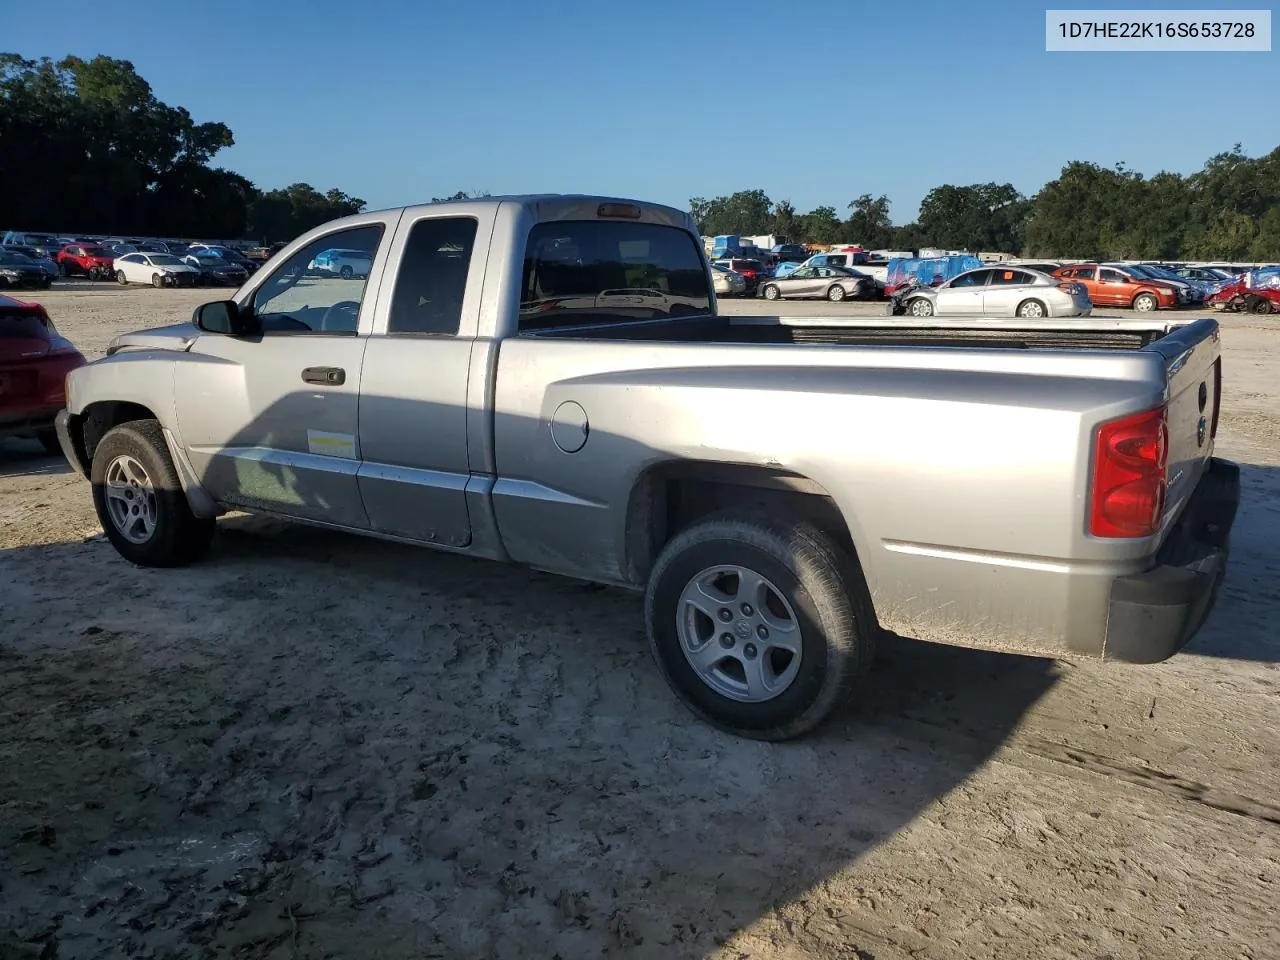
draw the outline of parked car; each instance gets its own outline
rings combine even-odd
[[[762,296],[767,300],[788,299],[823,298],[836,302],[851,299],[869,300],[878,297],[883,288],[872,278],[851,269],[836,267],[817,267],[801,266],[783,278],[773,277],[766,281],[761,289]]]
[[[53,280],[44,270],[28,257],[22,254],[8,251],[6,248],[0,247],[0,289],[15,288],[48,289]]]
[[[88,277],[95,280],[112,278],[114,271],[113,265],[114,259],[112,252],[101,246],[75,244],[63,247],[57,254],[56,262],[62,276],[69,277],[78,275]]]
[[[643,591],[648,645],[674,692],[695,714],[736,735],[776,740],[805,734],[844,702],[865,671],[882,630],[932,641],[1039,656],[1153,662],[1169,658],[1200,629],[1220,586],[1239,495],[1239,468],[1213,456],[1221,378],[1219,327],[1213,319],[1072,321],[1070,335],[1023,321],[945,320],[887,325],[883,317],[796,321],[718,316],[695,221],[673,207],[580,195],[496,198],[365,212],[308,230],[228,300],[201,305],[188,323],[116,337],[103,358],[68,375],[68,407],[56,418],[63,454],[86,477],[106,537],[123,558],[148,567],[193,563],[209,546],[220,510],[256,511]],[[306,268],[325,249],[364,249],[374,261],[370,278],[327,284],[305,282]]]
[[[1185,279],[1199,281],[1206,284],[1215,285],[1236,281],[1236,274],[1220,268],[1191,266],[1172,267],[1174,273]]]
[[[1167,268],[1152,264],[1133,264],[1123,265],[1113,264],[1134,277],[1167,283],[1173,287],[1178,299],[1179,305],[1195,305],[1203,302],[1206,294],[1199,282],[1182,278]]]
[[[1178,295],[1171,284],[1141,277],[1122,268],[1105,266],[1098,264],[1074,264],[1055,271],[1053,276],[1060,280],[1076,281],[1084,286],[1093,305],[1128,308],[1143,312],[1159,309],[1170,309],[1178,306]]]
[[[196,269],[199,275],[196,283],[207,285],[221,285],[240,286],[248,278],[249,272],[239,264],[228,260],[208,249],[197,249],[182,258],[182,262]]]
[[[122,285],[133,283],[149,284],[157,288],[168,286],[195,286],[199,278],[199,271],[178,258],[168,254],[133,252],[116,259],[113,264],[116,280]]]
[[[23,245],[11,245],[0,247],[0,251],[20,254],[28,258],[46,273],[52,279],[59,277],[59,271],[55,261],[51,258],[42,256],[36,248]]]
[[[34,248],[40,256],[53,257],[62,245],[54,235],[41,233],[31,233],[19,231],[7,231],[0,241],[0,245],[7,246],[25,246]]]
[[[65,404],[64,382],[69,372],[85,364],[85,359],[72,343],[59,334],[42,305],[23,301],[0,295],[0,435],[37,439],[49,453],[58,454],[60,448],[54,428],[54,417]]]
[[[732,257],[712,261],[718,265],[742,276],[746,283],[746,293],[751,296],[755,295],[766,272],[766,268],[759,260],[743,258]]]
[[[902,297],[903,311],[914,317],[958,316],[1019,317],[1025,319],[1038,319],[1050,317],[1088,317],[1093,306],[1084,285],[1074,281],[1063,281],[1044,273],[1019,267],[995,266],[967,271],[936,287],[916,287]]]
[[[715,263],[711,264],[713,289],[718,296],[740,296],[745,295],[747,287],[745,277]]]
[[[343,279],[362,278],[367,277],[371,268],[371,258],[367,252],[353,249],[335,249],[321,251],[308,266],[308,270],[314,274],[324,276],[338,276]]]
[[[808,249],[802,244],[780,244],[775,246],[770,250],[776,264],[789,263],[801,263],[809,257]]]
[[[226,262],[238,265],[245,270],[247,274],[252,274],[260,267],[260,263],[248,257],[240,251],[232,247],[204,245],[194,245],[189,252],[198,254],[202,251],[206,251],[219,257]]]

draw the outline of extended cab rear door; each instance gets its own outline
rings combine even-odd
[[[476,344],[483,283],[497,206],[491,203],[454,203],[407,209],[391,242],[389,268],[378,302],[365,355],[359,413],[359,433],[363,459],[357,481],[373,531],[459,549],[470,545],[472,537],[467,491],[487,497],[489,479],[471,480],[472,466],[468,448],[468,391],[474,377],[476,388],[483,391],[493,343]],[[488,430],[488,423],[479,424],[477,434]]]

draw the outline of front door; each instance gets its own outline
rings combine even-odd
[[[980,268],[960,275],[946,285],[938,288],[935,311],[938,316],[973,316],[982,315],[984,288],[992,271]]]
[[[370,526],[356,480],[360,459],[358,419],[361,372],[373,311],[373,285],[368,278],[319,277],[308,268],[317,255],[333,247],[367,250],[375,259],[374,277],[398,213],[370,216],[366,222],[321,236],[294,253],[247,293],[241,309],[252,313],[262,325],[262,335],[248,339],[202,333],[190,351],[205,361],[182,363],[175,387],[177,422],[183,445],[200,480],[216,500],[226,505],[262,510],[359,529]]]

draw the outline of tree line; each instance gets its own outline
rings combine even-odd
[[[216,154],[235,143],[230,129],[221,122],[196,122],[186,109],[162,103],[129,61],[104,57],[29,60],[15,54],[0,54],[0,215],[3,228],[152,236],[235,238],[252,236],[267,241],[287,240],[323,222],[363,210],[366,201],[333,188],[322,192],[303,182],[264,191],[239,174],[212,164]]]
[[[5,228],[182,237],[256,237],[267,242],[287,240],[323,222],[363,210],[366,202],[337,189],[321,191],[304,182],[263,191],[240,174],[214,164],[215,155],[234,144],[232,132],[223,122],[196,122],[186,109],[162,103],[129,61],[107,57],[28,60],[15,54],[0,54],[0,217]],[[913,222],[893,224],[888,196],[864,193],[840,209],[826,205],[802,214],[787,200],[772,201],[760,188],[709,199],[692,198],[689,205],[704,234],[778,234],[799,242],[856,242],[877,249],[918,249],[925,246],[1071,258],[1280,260],[1280,149],[1252,159],[1237,144],[1188,177],[1163,171],[1148,178],[1120,163],[1112,168],[1074,160],[1031,198],[1008,184],[941,185],[928,191]],[[489,195],[464,191],[440,200]]]
[[[1231,261],[1280,261],[1280,147],[1263,157],[1249,158],[1237,143],[1230,151],[1214,155],[1201,170],[1186,177],[1164,171],[1148,178],[1120,163],[1113,168],[1073,160],[1035,195],[1027,198],[1009,184],[938,185],[927,193],[913,222],[893,225],[888,197],[864,194],[847,204],[847,217],[828,205],[800,214],[788,200],[772,201],[762,189],[747,190],[712,199],[692,198],[689,207],[703,234],[782,235],[795,242],[819,243],[856,242],[870,249],[918,250],[923,247],[1016,253],[1027,256],[1091,259],[1219,259]]]

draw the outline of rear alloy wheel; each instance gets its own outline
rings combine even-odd
[[[762,291],[763,295],[766,300],[776,300],[780,298],[780,290],[775,284],[767,284]]]
[[[1132,304],[1132,309],[1141,312],[1150,312],[1158,309],[1159,305],[1155,295],[1144,293],[1138,295],[1134,300]]]
[[[157,420],[140,420],[122,424],[106,432],[94,451],[90,474],[95,508],[105,534],[124,559],[143,567],[172,567],[191,563],[207,550],[215,529],[215,519],[193,516]]]
[[[846,293],[843,287],[838,284],[834,284],[827,290],[827,299],[832,302],[840,302],[845,299]]]
[[[923,297],[919,297],[910,301],[908,305],[908,312],[911,316],[918,317],[932,317],[934,313],[934,308],[932,302]]]
[[[724,515],[704,519],[685,529],[665,546],[652,571],[646,591],[646,629],[656,662],[675,694],[693,713],[711,725],[741,737],[773,741],[794,738],[814,729],[845,703],[872,660],[877,629],[857,563],[818,527],[801,519],[754,514]]]
[[[1047,317],[1047,310],[1044,304],[1037,300],[1028,300],[1020,304],[1017,311],[1017,316],[1021,318],[1036,319]]]

